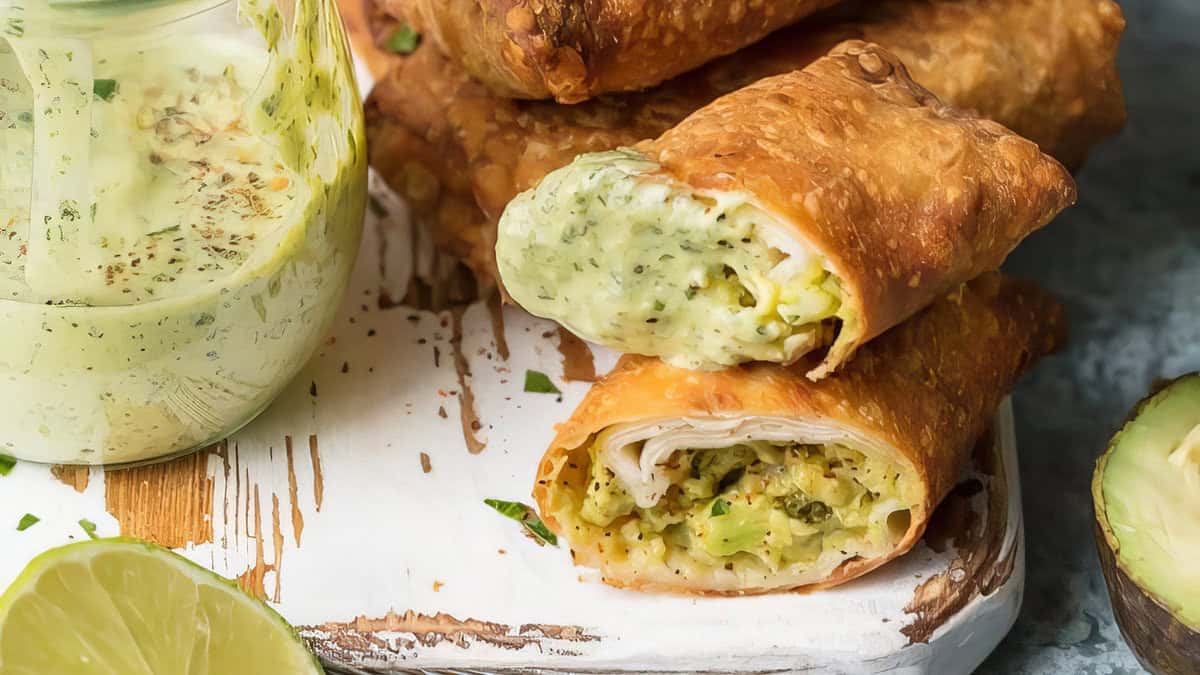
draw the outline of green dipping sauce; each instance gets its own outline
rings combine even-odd
[[[0,452],[39,462],[105,464],[144,461],[194,449],[224,438],[263,410],[311,357],[328,326],[350,275],[359,240],[367,187],[361,106],[334,0],[297,0],[292,31],[273,3],[262,0],[207,1],[120,11],[49,7],[33,17],[16,8],[0,10],[0,81],[0,326]],[[92,14],[95,28],[66,34],[43,27]]]

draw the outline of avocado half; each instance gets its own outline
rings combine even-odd
[[[1097,463],[1092,485],[1096,523],[1095,536],[1114,611],[1123,636],[1143,666],[1156,675],[1200,674],[1200,373],[1190,373],[1168,383],[1140,402]]]

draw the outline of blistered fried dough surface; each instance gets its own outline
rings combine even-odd
[[[777,215],[823,256],[842,285],[843,301],[855,320],[843,324],[823,363],[810,374],[819,378],[845,362],[861,344],[906,319],[938,295],[986,271],[996,269],[1018,242],[1076,200],[1075,183],[1062,165],[1040,152],[1036,145],[993,122],[973,117],[946,105],[912,80],[898,58],[874,44],[848,40],[804,69],[764,79],[717,99],[657,138],[634,146],[662,166],[662,172],[695,189],[751,193],[766,210]]]
[[[392,188],[403,195],[416,216],[432,224],[433,239],[441,249],[464,260],[481,279],[492,278],[494,235],[485,240],[495,230],[475,203],[472,178],[467,171],[466,146],[458,139],[455,126],[445,113],[454,97],[461,95],[467,88],[479,86],[431,49],[421,49],[411,57],[397,60],[397,64],[374,90],[366,105],[372,138],[368,148],[371,164],[387,181]]]
[[[915,79],[953,105],[978,112],[1037,142],[1045,152],[1076,168],[1092,143],[1116,132],[1124,121],[1124,107],[1115,64],[1116,46],[1125,24],[1118,6],[1110,0],[886,0],[855,9],[858,19],[815,18],[776,33],[753,46],[645,92],[604,97],[573,106],[496,98],[431,48],[421,48],[377,86],[368,104],[368,132],[372,161],[395,189],[405,193],[409,175],[424,160],[390,158],[389,133],[408,128],[417,141],[427,139],[438,148],[427,153],[424,174],[464,177],[472,186],[465,192],[441,187],[428,207],[417,206],[418,215],[433,222],[443,240],[468,253],[467,262],[482,279],[495,278],[494,227],[501,212],[510,199],[580,153],[610,149],[654,137],[720,95],[761,78],[804,67],[844,39],[859,38],[882,44],[907,64]],[[443,89],[442,106],[405,107],[402,100],[429,87]],[[400,174],[391,169],[402,164],[409,168]],[[385,29],[377,33],[383,40],[391,33]]]
[[[692,0],[685,2],[669,0],[384,0],[392,14],[406,18],[448,56],[499,96],[530,99],[554,98],[563,103],[577,103],[602,93],[636,90],[652,86],[754,42],[775,30],[833,4],[838,0]]]
[[[898,56],[915,80],[955,107],[975,111],[1038,143],[1041,149],[1074,170],[1082,165],[1091,145],[1119,131],[1125,120],[1125,105],[1115,59],[1125,21],[1119,6],[1110,0],[972,0],[956,2],[884,2],[874,9],[859,38],[882,45]]]
[[[714,372],[685,371],[646,357],[624,356],[612,373],[594,386],[568,421],[559,426],[557,435],[541,461],[533,494],[550,528],[570,539],[575,563],[601,569],[607,583],[647,590],[711,593],[704,580],[671,576],[649,578],[620,563],[613,563],[596,542],[571,539],[574,527],[552,515],[562,512],[568,464],[580,461],[579,451],[594,435],[613,425],[657,419],[702,418],[756,415],[823,422],[857,432],[895,450],[913,466],[921,487],[919,502],[912,507],[909,528],[894,550],[878,558],[849,560],[811,589],[833,586],[870,571],[909,550],[922,534],[931,512],[953,486],[974,443],[1017,378],[1038,358],[1056,349],[1065,338],[1065,320],[1060,306],[1045,292],[1027,283],[990,272],[944,297],[907,322],[872,341],[839,373],[815,383],[804,376],[815,364],[811,359],[788,367],[762,362]],[[737,594],[787,589],[786,585],[775,588],[741,588],[723,592]]]

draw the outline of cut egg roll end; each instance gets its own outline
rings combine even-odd
[[[802,70],[767,78],[713,101],[656,139],[618,150],[583,154],[510,202],[499,220],[496,256],[504,287],[516,302],[535,315],[554,319],[584,339],[627,352],[660,357],[678,367],[711,370],[753,360],[789,364],[814,351],[825,354],[807,373],[818,380],[848,361],[857,348],[964,281],[997,267],[1020,241],[1076,200],[1074,180],[1061,164],[1003,126],[951,108],[914,82],[898,59],[877,45],[848,40]]]
[[[727,595],[828,588],[862,575],[909,550],[921,538],[932,511],[958,480],[973,445],[1020,374],[1041,356],[1054,350],[1065,338],[1062,310],[1047,293],[1023,282],[988,273],[941,299],[915,317],[869,343],[840,373],[815,383],[803,376],[813,357],[791,366],[758,363],[716,372],[682,370],[648,357],[625,356],[610,375],[595,385],[557,435],[541,462],[532,494],[547,525],[570,541],[574,563],[599,569],[606,583],[638,590]]]

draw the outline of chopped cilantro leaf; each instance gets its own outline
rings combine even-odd
[[[4,454],[0,454],[0,476],[7,476],[15,465],[17,460],[12,456]]]
[[[79,520],[78,523],[81,528],[91,539],[97,539],[96,531],[97,527],[95,523],[85,518]]]
[[[560,394],[561,392],[545,374],[538,371],[531,370],[527,370],[525,375],[524,390],[526,392],[550,394]]]
[[[503,515],[518,522],[541,543],[545,542],[557,546],[557,538],[534,512],[532,508],[522,503],[495,499],[485,499],[483,502]]]
[[[40,518],[32,514],[26,513],[20,519],[16,527],[17,531],[23,531],[40,521]]]
[[[106,101],[111,101],[118,88],[118,82],[114,79],[95,79],[93,85],[93,91],[96,97]]]
[[[413,52],[420,42],[420,34],[407,24],[402,24],[385,43],[386,49],[394,53],[405,54],[409,54]]]
[[[711,516],[721,516],[727,514],[730,504],[731,503],[723,499],[718,499],[713,502],[711,510]]]

